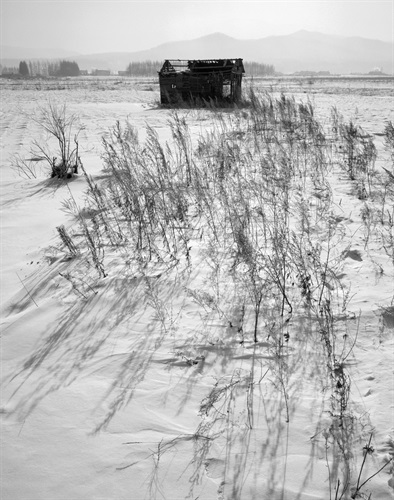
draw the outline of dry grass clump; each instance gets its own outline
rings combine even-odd
[[[109,137],[103,139],[103,158],[106,180],[98,185],[82,168],[88,187],[84,213],[71,203],[67,207],[74,215],[79,228],[72,234],[59,229],[60,236],[74,258],[88,257],[101,278],[111,273],[111,258],[120,254],[128,268],[146,278],[146,292],[165,332],[171,331],[172,318],[149,277],[153,271],[159,272],[162,280],[172,280],[174,275],[190,275],[195,266],[205,263],[200,289],[184,288],[185,299],[197,302],[207,314],[214,314],[227,325],[239,344],[252,343],[257,354],[260,345],[268,346],[270,356],[266,371],[256,360],[249,371],[236,371],[226,380],[218,381],[201,405],[198,448],[194,462],[201,467],[216,436],[222,435],[230,417],[242,421],[248,432],[254,429],[254,409],[257,387],[268,380],[283,397],[283,411],[278,412],[288,425],[295,410],[292,398],[298,388],[291,380],[294,373],[307,373],[308,368],[301,359],[296,363],[286,358],[290,342],[311,343],[306,350],[315,350],[324,361],[319,368],[324,374],[324,406],[331,419],[328,425],[317,424],[317,435],[324,435],[329,476],[330,499],[347,498],[352,486],[359,496],[363,483],[355,478],[351,462],[359,426],[351,400],[351,375],[347,363],[358,334],[352,326],[344,331],[340,320],[348,318],[349,291],[339,278],[348,246],[341,220],[336,214],[329,179],[339,165],[356,185],[355,194],[364,205],[364,220],[369,226],[368,234],[379,233],[383,249],[393,256],[393,191],[388,182],[391,171],[378,173],[375,168],[376,150],[371,138],[353,123],[345,124],[334,109],[330,129],[325,131],[314,115],[313,106],[282,95],[276,100],[269,94],[257,95],[251,90],[248,107],[227,112],[211,108],[208,128],[196,140],[181,112],[173,112],[169,124],[172,136],[171,144],[162,144],[155,130],[147,126],[147,139],[141,144],[136,130],[129,124],[116,123]],[[305,338],[291,326],[298,321],[306,321]],[[236,413],[235,402],[242,392],[245,412]],[[392,126],[386,129],[387,144],[392,154]]]
[[[79,154],[79,148],[78,137],[83,128],[79,121],[78,116],[74,114],[69,114],[66,104],[58,105],[49,102],[47,106],[39,108],[36,115],[32,119],[39,127],[45,135],[42,139],[33,141],[32,145],[28,154],[29,158],[26,158],[20,154],[14,155],[11,163],[13,167],[20,176],[28,178],[37,178],[38,174],[37,167],[37,162],[43,162],[48,170],[51,178],[67,179],[78,173],[81,164],[81,160]]]

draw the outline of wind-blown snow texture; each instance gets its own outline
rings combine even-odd
[[[160,499],[259,499],[308,500],[349,498],[362,466],[363,449],[372,433],[373,454],[367,455],[360,484],[393,457],[393,346],[394,316],[393,263],[373,235],[366,246],[366,230],[361,217],[363,202],[352,192],[352,182],[336,168],[325,179],[331,189],[335,228],[340,228],[342,250],[341,274],[337,277],[351,299],[343,316],[334,317],[339,341],[351,348],[342,368],[351,382],[349,419],[345,420],[349,489],[341,498],[343,480],[340,444],[331,437],[342,431],[335,427],[324,349],[306,314],[288,316],[286,326],[269,312],[269,302],[258,342],[253,342],[252,321],[241,325],[242,307],[225,310],[206,284],[212,278],[214,263],[200,233],[191,238],[191,268],[165,271],[158,266],[139,273],[121,252],[108,254],[107,276],[98,280],[90,265],[64,257],[56,226],[72,227],[63,202],[71,197],[83,209],[87,180],[81,175],[63,185],[47,179],[37,163],[37,179],[19,178],[9,164],[13,153],[27,154],[32,140],[47,140],[32,117],[48,101],[66,103],[70,112],[77,114],[85,127],[80,137],[80,153],[85,169],[97,184],[109,175],[103,172],[101,137],[107,137],[115,122],[129,120],[144,143],[147,125],[156,130],[162,143],[171,141],[171,110],[159,109],[156,82],[114,79],[78,80],[1,82],[1,198],[2,210],[1,299],[2,321],[1,344],[1,498],[5,500]],[[332,105],[348,120],[353,120],[372,136],[378,150],[377,169],[391,166],[382,140],[386,123],[393,120],[392,84],[369,80],[315,81],[273,80],[254,84],[271,92],[272,98],[294,95],[297,102],[310,100],[323,127],[328,127]],[[393,499],[392,462],[363,487],[358,498]],[[212,111],[183,109],[178,114],[185,119],[195,140],[211,127]],[[217,291],[230,287],[225,276],[227,253],[217,248]],[[353,341],[347,344],[341,336],[346,335]],[[341,477],[340,487],[331,479]],[[311,199],[311,211],[319,202]],[[285,332],[289,340],[277,339]]]

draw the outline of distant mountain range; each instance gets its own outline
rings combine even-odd
[[[289,35],[273,36],[252,40],[240,40],[221,33],[216,33],[195,39],[165,43],[151,49],[135,52],[114,52],[85,55],[64,51],[60,51],[50,54],[47,49],[38,50],[6,47],[1,48],[1,65],[6,66],[18,65],[21,59],[37,59],[70,58],[78,63],[80,69],[109,69],[113,71],[124,70],[131,61],[155,60],[162,61],[169,59],[242,58],[246,61],[253,61],[274,65],[277,72],[290,73],[298,71],[329,71],[334,74],[367,73],[377,68],[388,74],[394,74],[394,43],[358,37],[343,37],[302,30]]]

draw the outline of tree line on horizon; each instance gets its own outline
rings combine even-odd
[[[163,62],[161,61],[144,60],[146,61],[132,62],[129,63],[126,68],[126,72],[127,76],[157,76],[158,71],[162,68]]]
[[[80,69],[78,65],[75,61],[62,60],[58,61],[39,60],[20,61],[19,68],[15,67],[10,68],[2,67],[2,74],[19,74],[24,77],[32,76],[55,77],[80,76]],[[124,73],[127,76],[148,76],[153,77],[157,75],[163,65],[163,61],[147,60],[143,61],[133,61],[128,64]],[[253,61],[245,61],[244,66],[246,75],[251,76],[275,76],[275,66],[268,64],[260,63]]]
[[[255,62],[253,61],[245,61],[244,63],[244,67],[246,75],[251,76],[274,76],[276,72],[274,65]]]
[[[54,77],[59,76],[61,77],[66,76],[79,76],[80,72],[79,65],[74,61],[62,60],[56,61],[40,60],[26,61],[24,60],[19,62],[19,67],[12,67],[10,68],[6,67],[2,68],[2,73],[15,74],[19,74],[24,77],[33,76],[50,76]]]

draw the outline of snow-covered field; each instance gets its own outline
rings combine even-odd
[[[181,499],[292,500],[388,499],[394,497],[394,349],[393,163],[385,144],[385,126],[394,121],[392,80],[255,80],[256,93],[273,105],[262,110],[178,110],[160,109],[157,82],[149,80],[79,78],[54,81],[1,81],[1,409],[1,500]],[[42,162],[33,162],[36,177],[19,176],[11,166],[15,153],[27,159],[33,139],[43,145],[49,139],[35,119],[48,102],[64,104],[84,125],[79,137],[80,156],[89,179],[81,174],[66,182],[48,179]],[[344,165],[346,143],[333,131],[332,112],[334,105],[347,124],[351,120],[363,128],[363,139],[374,141],[376,155],[363,178],[350,178]],[[291,130],[292,116],[278,125],[278,114],[297,110],[297,102],[313,104],[314,117],[306,109],[304,118],[312,131]],[[102,206],[89,185],[108,186],[127,158],[134,173],[104,193],[111,208]],[[122,128],[127,119],[139,137],[120,135],[118,143],[110,133],[118,120]],[[139,213],[141,227],[125,213],[125,194],[131,193],[128,208],[145,203]],[[63,225],[77,247],[74,255],[62,242],[56,228]],[[315,118],[322,126],[327,142],[321,144]],[[125,152],[125,139],[133,146]],[[158,177],[151,176],[157,165]]]

